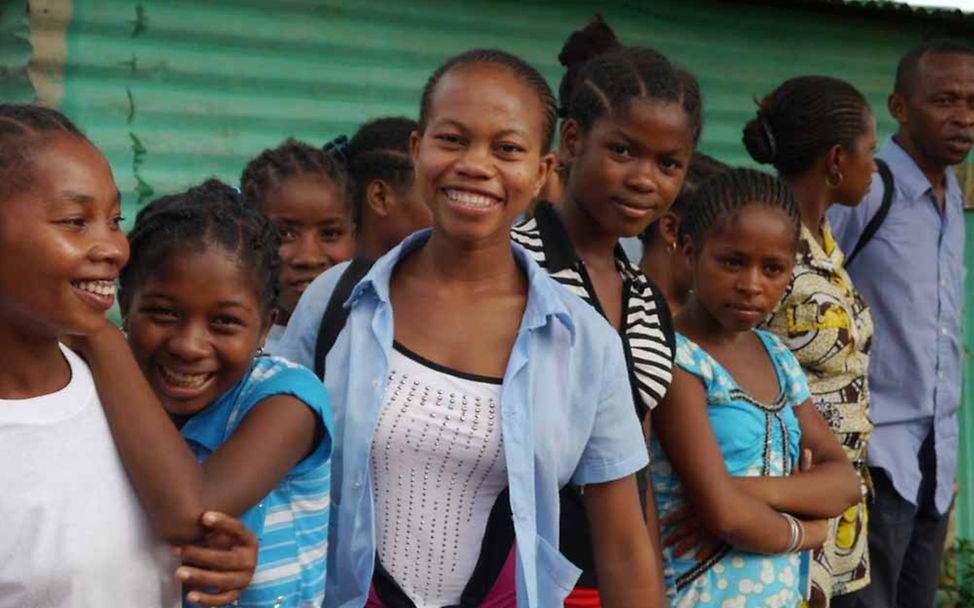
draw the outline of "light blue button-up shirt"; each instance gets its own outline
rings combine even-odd
[[[595,310],[549,277],[519,246],[512,243],[512,250],[529,283],[527,303],[503,379],[500,404],[501,423],[517,549],[517,605],[532,608],[560,607],[581,572],[559,553],[559,489],[570,481],[579,485],[607,482],[633,474],[648,464],[647,450],[636,414],[619,336]],[[376,547],[372,485],[369,457],[374,430],[381,411],[394,333],[388,283],[399,259],[427,242],[429,231],[415,234],[378,261],[349,297],[350,317],[326,359],[326,384],[334,411],[336,447],[333,457],[331,522],[325,607],[358,608],[365,604],[373,572]],[[282,354],[306,365],[312,365],[315,338],[324,309],[345,265],[332,268],[311,284],[296,308],[279,349]]]
[[[875,426],[868,449],[868,465],[885,469],[901,497],[916,503],[921,477],[917,456],[928,432],[933,427],[937,460],[935,505],[942,514],[950,507],[957,461],[958,435],[957,412],[961,403],[962,367],[962,312],[965,275],[963,197],[959,184],[951,169],[946,172],[945,207],[942,214],[931,184],[912,158],[891,138],[884,143],[877,156],[887,162],[894,177],[895,189],[889,214],[876,234],[847,270],[871,308],[875,329],[869,369],[871,396],[870,413]],[[883,189],[881,178],[875,174],[870,192],[860,206],[853,208],[833,206],[828,214],[835,237],[843,251],[850,252],[867,224],[880,207]]]

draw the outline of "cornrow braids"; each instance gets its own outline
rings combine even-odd
[[[698,251],[702,248],[706,233],[731,214],[749,205],[760,205],[779,210],[786,214],[794,227],[796,244],[800,228],[800,213],[792,191],[785,183],[773,176],[760,171],[744,168],[734,168],[718,174],[705,181],[689,198],[686,205],[686,212],[680,226],[680,240],[684,242],[689,239]]]
[[[129,236],[131,254],[128,263],[121,272],[119,302],[123,314],[127,314],[132,296],[153,269],[158,268],[168,256],[193,248],[219,247],[235,256],[244,275],[253,278],[258,300],[265,315],[269,315],[278,297],[280,264],[278,253],[279,242],[277,233],[267,219],[251,206],[244,204],[236,190],[216,179],[209,180],[184,192],[157,198],[139,212]]]
[[[535,91],[542,106],[544,121],[542,128],[542,154],[549,151],[553,140],[558,114],[557,104],[553,92],[545,79],[535,68],[519,57],[505,51],[494,49],[474,49],[452,57],[434,71],[425,85],[422,93],[418,129],[420,133],[424,132],[428,124],[432,96],[438,83],[443,76],[453,69],[469,65],[482,64],[490,64],[505,67]]]
[[[586,61],[609,50],[621,48],[621,44],[610,26],[605,21],[602,13],[598,11],[583,29],[574,31],[565,42],[558,56],[559,63],[567,69],[560,82],[558,91],[559,107],[559,115],[564,118],[567,114],[568,105],[577,83],[579,71]]]
[[[731,169],[728,165],[706,154],[695,152],[690,162],[679,194],[669,209],[683,215],[693,194],[708,180],[714,176]],[[644,245],[653,242],[659,235],[659,221],[654,221],[639,236]]]
[[[409,151],[409,141],[411,133],[418,130],[418,122],[404,117],[387,117],[372,120],[362,125],[349,142],[346,152],[350,187],[350,195],[355,223],[361,227],[362,209],[365,201],[368,185],[375,180],[381,179],[387,182],[400,194],[404,194],[413,183],[414,170]]]
[[[292,138],[289,138],[276,148],[266,150],[248,163],[241,175],[241,191],[245,202],[258,208],[262,205],[267,194],[285,180],[292,177],[304,175],[320,175],[332,181],[341,192],[347,192],[348,184],[348,176],[343,163],[328,152]]]
[[[743,129],[743,143],[754,160],[760,163],[772,164],[782,176],[791,176],[810,169],[817,158],[836,144],[849,147],[868,130],[868,103],[857,89],[843,80],[826,76],[802,76],[787,80],[760,101],[756,116]]]
[[[23,187],[31,178],[30,162],[34,152],[47,138],[59,134],[66,134],[88,141],[78,128],[64,115],[54,110],[35,105],[25,104],[0,104],[0,201],[11,193]]]
[[[566,118],[575,119],[584,133],[588,131],[599,118],[621,109],[638,100],[679,104],[686,114],[694,145],[698,142],[702,128],[702,103],[699,85],[691,73],[671,63],[664,55],[653,49],[641,47],[621,47],[592,57],[579,70],[565,113]]]

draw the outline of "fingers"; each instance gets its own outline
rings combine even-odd
[[[225,606],[234,602],[240,596],[240,591],[236,590],[219,593],[210,593],[203,591],[191,591],[187,596],[188,601],[195,604],[205,606]]]
[[[240,549],[228,549],[214,548],[192,545],[178,547],[174,552],[181,559],[184,564],[195,566],[199,568],[220,572],[243,571],[251,575],[256,565],[256,554],[244,548]]]
[[[250,572],[220,572],[183,565],[176,569],[175,578],[187,588],[191,590],[187,597],[192,602],[219,606],[233,601],[250,582]],[[213,601],[221,601],[223,602],[210,604],[193,598],[195,597],[209,598]]]
[[[695,516],[695,511],[691,505],[687,504],[666,516],[660,520],[661,525],[675,525],[683,521]]]
[[[214,511],[210,511],[202,514],[202,521],[203,525],[210,529],[210,534],[217,533],[221,533],[237,539],[239,545],[256,546],[257,542],[256,536],[251,532],[241,520],[219,512]]]
[[[676,557],[680,557],[687,553],[699,545],[709,536],[704,530],[698,528],[694,530],[678,543],[674,547],[673,552]]]

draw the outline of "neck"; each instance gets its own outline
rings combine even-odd
[[[398,243],[390,243],[390,239],[380,231],[374,228],[376,221],[370,221],[365,223],[358,232],[356,238],[356,256],[371,260],[376,260],[382,256]],[[371,220],[375,218],[368,218]]]
[[[572,242],[578,255],[588,263],[594,262],[600,265],[607,264],[614,265],[615,253],[615,248],[619,240],[618,235],[609,234],[602,230],[597,223],[572,196],[568,188],[554,207]]]
[[[810,171],[801,175],[782,179],[793,191],[798,204],[802,223],[812,234],[815,239],[822,244],[821,228],[827,209],[835,202],[832,198],[832,191],[818,172]]]
[[[936,194],[938,199],[942,204],[945,187],[945,179],[948,166],[932,160],[919,150],[919,149],[908,135],[901,130],[893,136],[894,141],[912,158],[926,178],[928,179]]]
[[[675,265],[671,263],[674,254],[680,255],[678,252],[670,252],[666,243],[661,238],[657,238],[648,244],[644,243],[644,251],[640,266],[643,271],[661,291],[674,317],[681,310],[686,297],[686,293],[679,293],[676,286]]]
[[[56,392],[68,384],[71,375],[70,368],[61,351],[56,336],[42,335],[17,327],[10,323],[4,323],[0,328],[0,342],[6,355],[4,363],[0,368],[0,399],[26,399]]]
[[[508,281],[512,279],[520,281],[522,274],[513,255],[508,231],[504,231],[501,235],[475,242],[454,240],[434,228],[426,245],[417,253],[417,261],[420,271],[426,274],[430,280],[447,284],[485,285]]]
[[[698,300],[692,295],[675,320],[676,329],[698,344],[703,345],[721,346],[732,343],[748,332],[730,329],[722,326]]]

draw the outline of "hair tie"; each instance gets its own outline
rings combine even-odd
[[[329,142],[324,147],[324,151],[330,154],[343,164],[348,164],[348,158],[349,138],[345,135],[339,135]]]
[[[773,133],[772,126],[760,110],[757,115],[757,116],[767,141],[770,153],[770,161],[774,160],[777,154],[777,147],[776,140]]]

